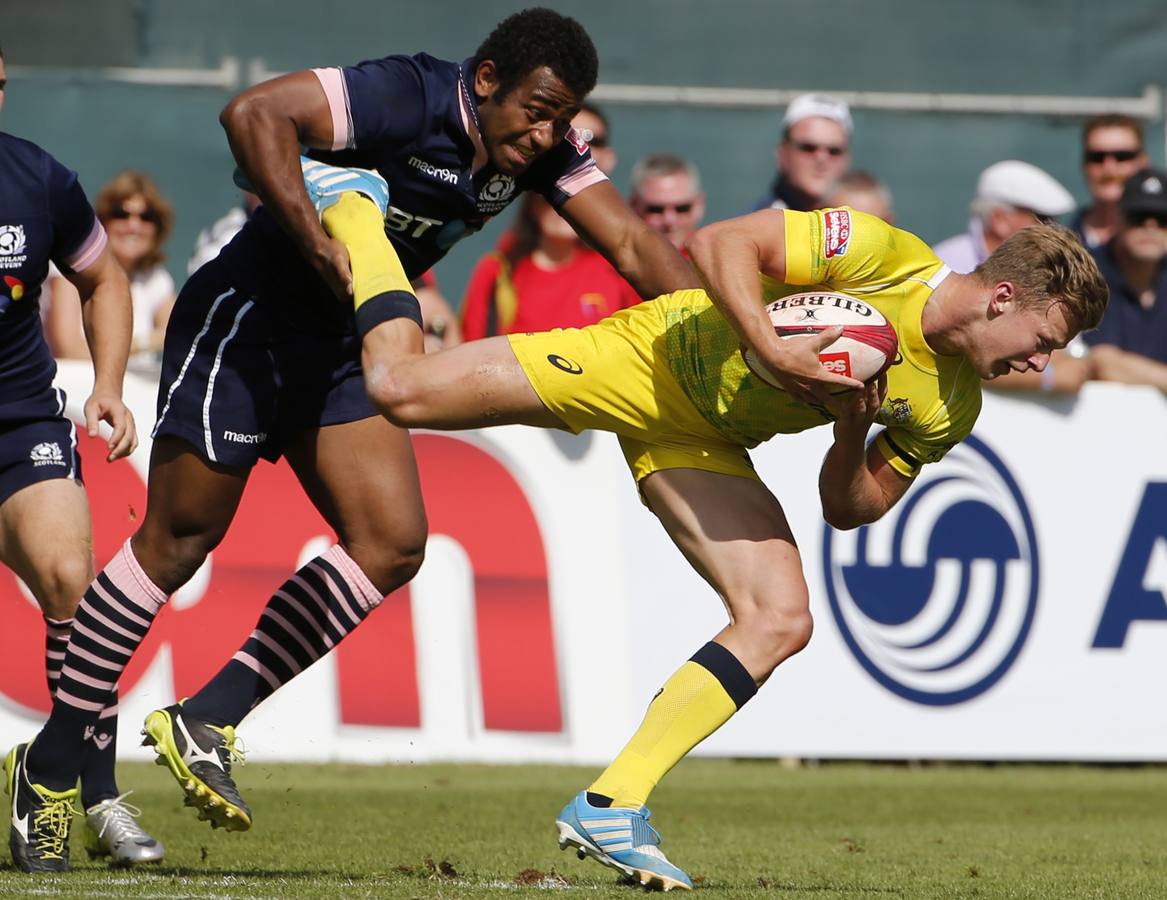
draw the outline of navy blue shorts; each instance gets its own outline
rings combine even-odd
[[[81,461],[77,448],[77,434],[75,424],[64,414],[66,397],[62,389],[46,388],[43,392],[26,399],[0,404],[0,505],[18,491],[34,483],[59,478],[82,479]]]
[[[234,467],[252,467],[259,458],[276,461],[292,437],[309,429],[363,419],[377,414],[366,396],[360,362],[360,338],[333,328],[314,328],[280,314],[279,297],[266,296],[263,280],[242,272],[223,255],[199,268],[181,290],[167,326],[154,437],[173,435],[188,441],[206,460]],[[320,303],[338,309],[340,301],[321,296]]]

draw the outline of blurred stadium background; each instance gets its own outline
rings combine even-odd
[[[997,159],[1018,158],[1038,164],[1084,198],[1079,166],[1081,116],[1105,109],[1144,116],[1152,159],[1162,164],[1165,138],[1162,95],[1167,21],[1157,0],[1126,0],[1102,4],[1075,0],[989,1],[938,8],[925,0],[879,3],[850,0],[818,5],[761,0],[550,3],[546,5],[578,17],[595,39],[601,63],[597,100],[610,115],[621,162],[613,180],[625,190],[633,162],[647,152],[672,150],[697,162],[706,185],[709,221],[741,213],[764,192],[772,177],[779,116],[788,94],[813,89],[850,95],[856,118],[852,163],[885,179],[895,196],[899,223],[932,242],[963,230],[977,173]],[[230,158],[216,115],[232,94],[265,74],[421,50],[457,60],[469,56],[494,23],[523,4],[451,0],[411,3],[356,0],[323,6],[303,0],[179,3],[164,0],[11,0],[0,5],[0,43],[5,51],[11,88],[0,127],[39,143],[77,169],[92,197],[108,178],[127,166],[147,169],[176,206],[177,224],[168,248],[171,273],[180,280],[196,234],[235,202]],[[474,261],[491,248],[501,222],[463,244],[436,268],[445,294],[457,304]],[[746,90],[732,102],[717,94],[707,104],[616,100],[617,86],[736,88]],[[950,95],[970,95],[975,112],[938,112],[958,101]]]

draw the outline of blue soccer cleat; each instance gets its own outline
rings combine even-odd
[[[356,192],[370,199],[378,208],[382,216],[386,215],[389,199],[389,187],[384,178],[375,171],[361,168],[333,166],[301,155],[300,160],[305,189],[319,216],[338,201],[345,193]],[[240,170],[236,168],[233,179],[237,186],[246,191],[254,192],[253,186]]]
[[[692,890],[692,881],[684,871],[669,862],[659,847],[660,835],[648,822],[651,813],[646,806],[638,809],[616,807],[608,808],[593,807],[587,800],[586,792],[582,791],[561,811],[556,822],[560,850],[572,845],[581,859],[590,856],[602,864],[615,869],[644,886],[668,891],[674,888]]]

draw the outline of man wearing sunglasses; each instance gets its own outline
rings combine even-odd
[[[776,147],[777,174],[768,193],[753,206],[753,210],[769,208],[805,211],[824,207],[826,190],[846,172],[850,163],[849,140],[852,129],[852,119],[847,103],[827,96],[807,94],[796,98],[787,109],[782,122],[782,138]]]
[[[1048,221],[1068,213],[1073,209],[1073,198],[1067,189],[1045,171],[1031,164],[1016,160],[1006,160],[994,164],[983,170],[978,178],[975,196],[970,205],[971,218],[967,232],[945,239],[932,249],[956,273],[969,273],[985,261],[1008,237],[1025,227]]]
[[[705,196],[701,189],[700,176],[695,165],[673,154],[657,153],[648,155],[637,162],[632,171],[631,207],[648,225],[663,236],[676,248],[683,251],[688,238],[694,233],[700,224],[705,212]]]
[[[1080,210],[1071,226],[1088,248],[1100,247],[1112,239],[1118,232],[1124,220],[1119,205],[1124,186],[1134,174],[1150,164],[1144,148],[1142,125],[1138,119],[1126,115],[1110,114],[1089,119],[1083,126],[1083,176],[1091,195],[1091,204]]]
[[[1135,174],[1124,186],[1118,205],[1121,216],[1121,224],[1115,238],[1093,251],[1113,299],[1097,332],[1088,335],[1095,377],[1100,380],[1152,385],[1167,394],[1167,170],[1147,168]]]

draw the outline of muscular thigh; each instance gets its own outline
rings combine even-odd
[[[167,593],[173,592],[190,578],[209,552],[222,540],[239,504],[250,473],[250,467],[232,467],[208,461],[199,446],[174,436],[164,436],[153,441],[147,488],[147,509],[141,526],[133,539],[134,553],[149,577]]]
[[[82,484],[75,425],[63,415],[64,394],[50,388],[23,403],[20,414],[26,417],[13,424],[0,423],[0,561],[17,573],[30,588],[48,614],[62,617],[71,614],[71,608],[80,597],[92,575],[92,544],[89,508]]]
[[[8,497],[0,506],[0,561],[10,568],[25,582],[46,611],[59,617],[70,615],[72,610],[52,609],[63,603],[76,604],[93,576],[93,549],[89,508],[83,485],[75,479],[58,478],[31,484]]]
[[[756,479],[686,468],[675,468],[655,472],[640,482],[642,494],[676,545],[695,568],[723,598],[734,621],[760,610],[793,611],[806,608],[807,598],[800,556],[780,503],[762,482]]]
[[[395,408],[398,421],[411,426],[441,429],[460,429],[508,424],[525,424],[539,427],[562,428],[564,423],[544,405],[505,336],[469,342],[451,349],[397,362],[391,374],[365,353],[370,391],[379,391],[379,379],[396,380],[405,400]]]
[[[405,562],[422,556],[427,535],[427,524],[412,445],[408,434],[377,415],[360,420],[321,427],[304,432],[289,443],[285,454],[309,497],[366,575],[382,589],[393,585],[395,572]]]

